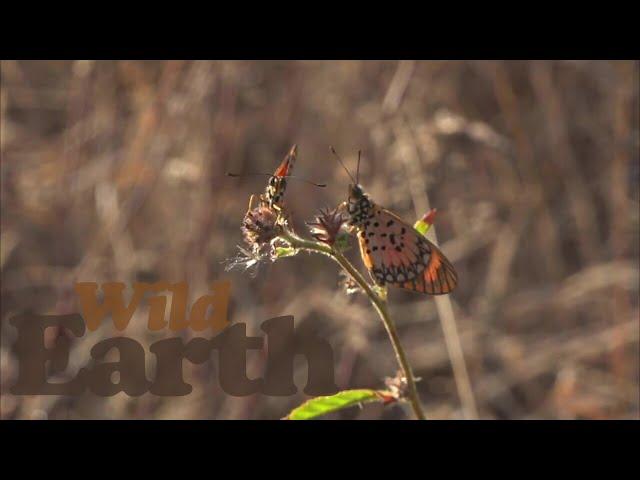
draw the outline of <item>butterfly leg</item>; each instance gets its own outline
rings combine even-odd
[[[255,198],[255,194],[252,194],[250,197],[247,211],[245,214],[245,218],[253,209],[253,205]]]

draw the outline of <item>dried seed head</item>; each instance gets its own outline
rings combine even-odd
[[[266,205],[262,204],[257,207],[248,211],[245,216],[242,223],[241,229],[245,243],[253,248],[255,244],[259,247],[269,243],[279,234],[280,227],[277,222],[278,214]]]
[[[330,245],[334,244],[342,226],[346,222],[342,212],[339,207],[336,208],[331,210],[329,209],[321,210],[319,214],[316,217],[314,222],[307,222],[307,224],[310,228],[311,235],[317,240]]]
[[[240,269],[246,272],[252,277],[256,276],[261,264],[273,262],[270,250],[270,245],[267,244],[262,247],[258,247],[255,243],[252,249],[247,249],[239,245],[237,246],[238,252],[235,256],[224,261],[225,267],[225,271],[230,271],[236,269]]]

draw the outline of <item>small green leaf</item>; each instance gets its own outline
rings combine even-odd
[[[414,228],[421,234],[424,236],[434,222],[437,209],[433,208],[428,212],[419,220],[414,224]]]
[[[418,232],[424,236],[430,227],[430,224],[428,224],[422,221],[423,220],[418,220],[414,225],[414,227]]]
[[[364,389],[342,391],[330,396],[317,397],[309,400],[293,410],[289,414],[285,419],[294,420],[306,420],[310,419],[356,405],[366,403],[377,401],[387,403],[397,400],[391,392]]]
[[[287,257],[296,255],[297,252],[295,248],[291,247],[277,247],[276,250],[276,257],[279,258]]]

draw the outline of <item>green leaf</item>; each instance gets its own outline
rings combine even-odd
[[[276,257],[279,258],[285,258],[283,257],[293,256],[297,254],[297,250],[295,248],[291,247],[277,247],[276,250]]]
[[[436,215],[437,209],[433,208],[428,212],[419,220],[414,224],[414,229],[424,236],[427,232],[433,223]]]
[[[418,232],[424,236],[430,227],[431,225],[421,220],[418,220],[414,225],[414,227]]]
[[[368,403],[377,401],[387,403],[397,400],[391,392],[364,389],[342,391],[330,396],[323,396],[314,398],[304,403],[300,406],[291,411],[285,419],[294,420],[304,420],[313,419],[320,416],[359,404]]]

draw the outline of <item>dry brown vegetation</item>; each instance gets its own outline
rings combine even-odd
[[[335,352],[336,382],[342,388],[383,386],[383,377],[395,374],[395,360],[380,322],[362,297],[347,297],[338,287],[337,267],[316,255],[281,260],[254,277],[224,270],[223,260],[234,255],[249,194],[262,191],[265,178],[228,179],[223,172],[271,172],[294,142],[300,146],[295,174],[330,184],[325,190],[292,181],[286,194],[299,231],[320,207],[333,206],[346,198],[348,179],[328,150],[332,144],[354,168],[358,148],[363,151],[360,181],[374,199],[410,221],[437,206],[436,230],[443,249],[457,267],[461,285],[450,298],[452,310],[437,309],[432,298],[394,290],[390,292],[391,310],[415,370],[422,401],[430,418],[493,418],[639,418],[639,184],[638,63],[593,61],[420,61],[64,62],[1,62],[2,238],[2,346],[2,418],[181,418],[280,419],[306,397],[227,396],[218,386],[215,360],[196,367],[185,362],[185,375],[195,392],[182,398],[138,397],[14,397],[7,392],[17,373],[9,317],[27,310],[52,314],[78,311],[72,288],[74,281],[188,280],[192,296],[203,295],[212,279],[232,280],[231,321],[247,323],[247,334],[261,335],[260,324],[270,317],[292,314],[300,328],[311,329],[331,342]],[[472,390],[464,394],[464,380],[456,381],[439,316],[456,323]],[[125,333],[146,345],[174,333],[146,331],[147,310],[139,308]],[[115,331],[105,328],[74,341],[69,370],[84,364],[92,345]],[[372,406],[335,414],[334,418],[406,418],[405,408]],[[249,377],[261,375],[264,356],[249,354]],[[307,368],[302,361],[296,371],[296,385],[303,387]],[[362,268],[355,248],[348,255]]]

